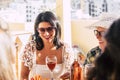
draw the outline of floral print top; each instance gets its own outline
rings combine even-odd
[[[36,43],[33,39],[32,41],[28,42],[25,46],[21,54],[20,55],[20,60],[22,60],[23,61],[25,66],[29,67],[29,69],[31,69],[34,63],[33,64],[34,60],[34,55],[36,52]],[[70,47],[66,46],[65,45],[63,50],[64,51],[62,51],[64,55],[63,54],[63,58],[65,66],[65,67],[69,67],[70,69],[70,65],[71,65],[73,61],[73,57],[71,53]]]
[[[98,57],[101,53],[101,48],[100,50],[99,46],[96,47],[90,50],[87,54],[86,61],[85,59],[84,66],[86,64],[93,63],[94,63],[94,62],[97,56]]]
[[[29,42],[28,42],[24,48],[22,53],[20,54],[20,58],[24,63],[24,65],[29,67],[29,69],[31,69],[33,65],[33,62],[34,54],[36,50],[36,44],[34,40],[33,40]]]

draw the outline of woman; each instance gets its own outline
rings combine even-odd
[[[0,80],[16,80],[16,76],[14,72],[16,70],[13,69],[13,65],[15,62],[14,58],[15,59],[13,48],[14,49],[13,43],[11,38],[9,34],[9,28],[7,23],[1,18],[0,19]]]
[[[45,59],[46,56],[49,55],[56,55],[57,57],[57,65],[54,71],[54,76],[57,78],[62,74],[64,70],[64,66],[65,62],[67,63],[66,58],[64,57],[66,54],[67,53],[66,50],[65,44],[61,42],[60,38],[61,36],[61,27],[56,17],[52,12],[48,11],[44,12],[43,12],[38,15],[35,22],[34,29],[34,39],[28,43],[25,47],[24,51],[21,56],[22,61],[21,66],[21,80],[27,79],[28,80],[29,76],[30,78],[32,77],[32,73],[37,74],[38,74],[44,78],[50,78],[50,72],[46,66]],[[67,59],[69,62],[70,60]]]
[[[119,77],[120,73],[120,35],[119,37],[120,29],[120,19],[119,19],[115,21],[114,21],[112,25],[110,27],[108,31],[105,36],[106,42],[107,42],[107,46],[106,46],[105,50],[101,56],[97,58],[97,60],[95,62],[95,66],[88,74],[87,80],[120,80],[120,75]]]

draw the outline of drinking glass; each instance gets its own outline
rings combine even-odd
[[[57,63],[57,57],[54,55],[50,55],[46,56],[46,64],[49,69],[51,73],[51,80],[54,80],[53,71],[54,70]]]
[[[91,64],[86,64],[85,66],[84,73],[84,77],[87,77],[87,75],[90,69],[91,70],[94,66],[94,64],[90,63]]]

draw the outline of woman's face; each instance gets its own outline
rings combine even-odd
[[[53,41],[55,34],[55,27],[54,26],[50,26],[52,25],[48,22],[40,22],[38,26],[38,30],[37,28],[39,35],[43,41],[44,42],[49,42],[49,43],[53,42]]]
[[[97,27],[95,31],[94,29],[94,32],[96,36],[97,40],[98,38],[99,45],[102,50],[103,52],[106,45],[106,41],[104,37],[104,35],[107,30],[106,28],[101,27]]]

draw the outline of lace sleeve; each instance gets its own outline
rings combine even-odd
[[[29,41],[23,49],[22,53],[20,55],[20,60],[22,60],[22,63],[23,61],[25,66],[29,67],[29,69],[31,69],[33,64],[33,57],[35,56],[33,56],[35,52],[35,42],[33,41],[30,42]]]

